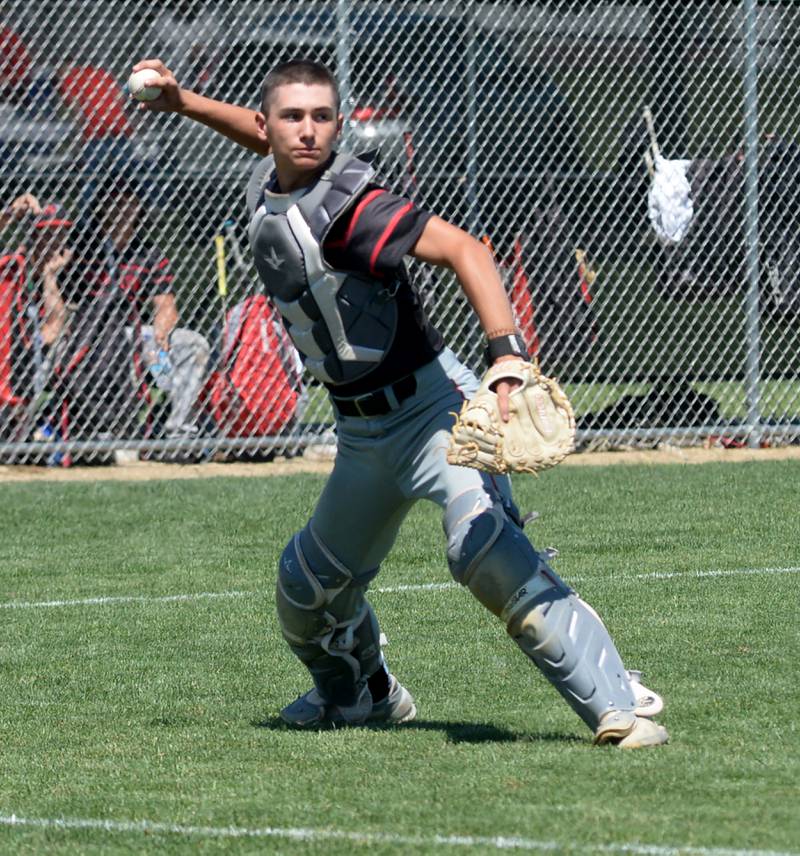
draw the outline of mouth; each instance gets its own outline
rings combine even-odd
[[[315,148],[311,149],[307,149],[296,149],[292,152],[296,158],[303,159],[318,159],[320,155],[320,150]]]

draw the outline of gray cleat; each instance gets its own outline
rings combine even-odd
[[[373,704],[371,712],[367,718],[367,722],[377,723],[396,724],[404,723],[413,720],[416,716],[416,708],[414,700],[410,693],[394,676],[389,674],[390,688],[388,695],[383,699]]]
[[[281,710],[280,717],[289,725],[297,728],[312,729],[331,725],[342,726],[375,723],[398,724],[412,720],[416,715],[416,708],[412,696],[397,680],[394,676],[389,675],[390,689],[387,697],[373,704],[366,686],[356,705],[346,708],[328,703],[315,687]]]

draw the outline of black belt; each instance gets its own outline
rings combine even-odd
[[[404,377],[387,387],[353,398],[339,398],[332,395],[332,400],[339,414],[346,416],[374,417],[387,414],[397,408],[386,392],[390,389],[393,393],[398,405],[416,392],[417,382],[414,374]]]

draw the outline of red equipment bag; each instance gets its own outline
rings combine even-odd
[[[233,307],[226,315],[221,368],[210,375],[201,396],[206,408],[214,419],[221,433],[228,437],[272,436],[291,426],[296,413],[298,399],[302,390],[300,365],[292,343],[265,296],[255,294]]]
[[[23,406],[27,404],[26,390],[18,384],[18,352],[21,346],[25,349],[29,346],[27,324],[25,317],[26,304],[25,287],[25,258],[18,254],[0,256],[0,406],[13,407]]]

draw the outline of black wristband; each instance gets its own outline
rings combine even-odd
[[[490,368],[498,358],[504,356],[515,356],[526,361],[531,360],[525,342],[519,334],[512,334],[494,337],[489,339],[485,354],[487,364]]]

